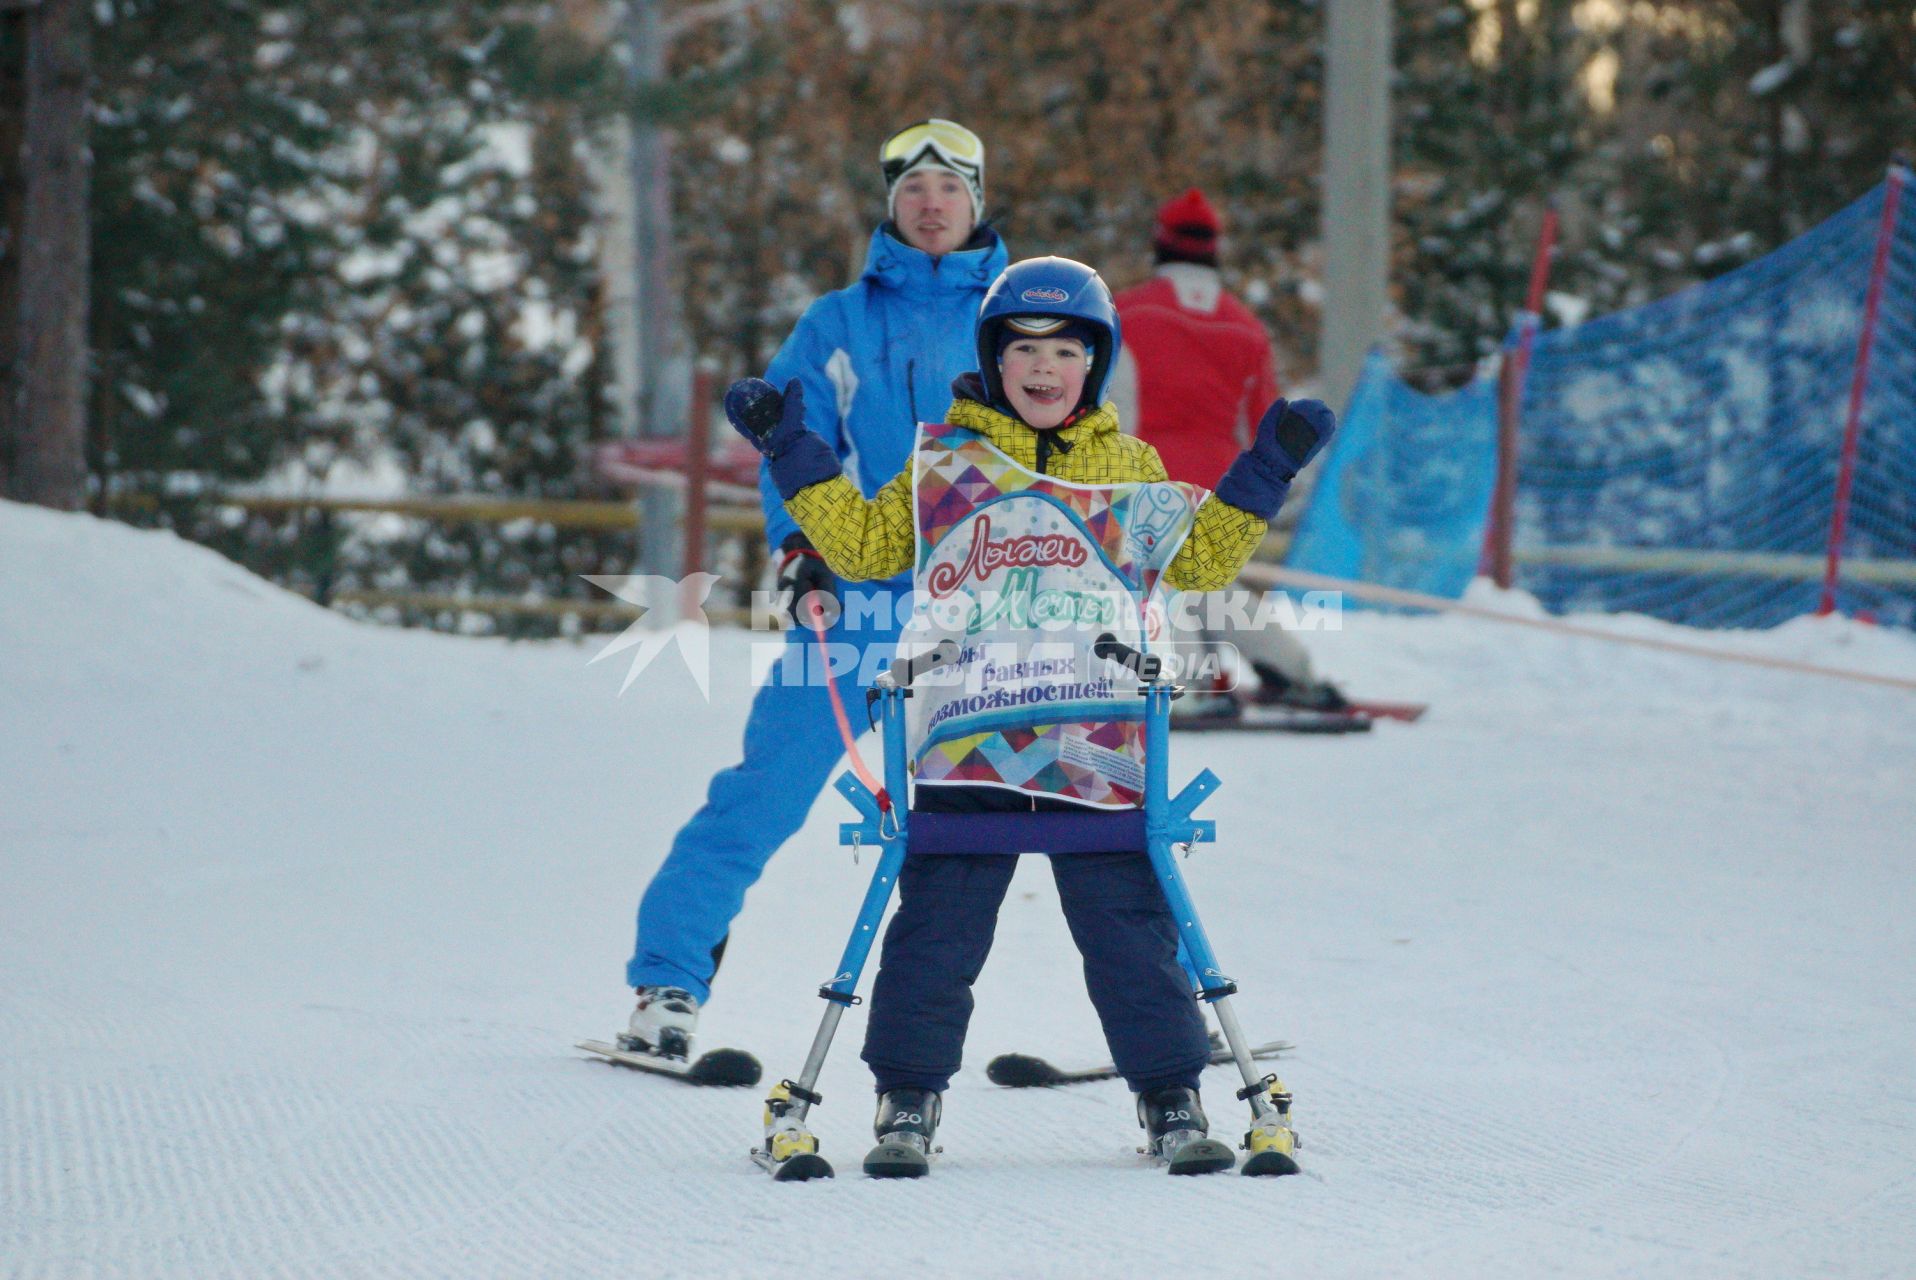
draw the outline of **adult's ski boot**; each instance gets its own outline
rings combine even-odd
[[[912,1178],[925,1176],[929,1172],[930,1158],[938,1149],[932,1145],[941,1112],[941,1094],[921,1088],[899,1088],[885,1092],[879,1097],[874,1129],[878,1142],[865,1158],[863,1168],[869,1176],[880,1178]]]
[[[689,1059],[698,1016],[699,1002],[687,989],[666,986],[644,986],[637,988],[638,1003],[629,1021],[628,1030],[618,1036],[619,1047],[627,1052],[681,1061]]]
[[[1272,665],[1253,661],[1252,666],[1260,682],[1253,696],[1258,705],[1290,707],[1307,711],[1344,712],[1351,710],[1351,704],[1338,687],[1326,679],[1307,682],[1291,679]]]
[[[1175,1175],[1195,1175],[1229,1170],[1236,1165],[1235,1152],[1225,1143],[1208,1137],[1208,1125],[1196,1090],[1181,1086],[1166,1086],[1139,1094],[1137,1105],[1140,1125],[1146,1130],[1150,1145],[1145,1150]]]

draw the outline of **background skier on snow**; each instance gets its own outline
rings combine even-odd
[[[1114,298],[1127,338],[1113,375],[1112,398],[1127,429],[1156,448],[1172,478],[1213,487],[1241,449],[1250,443],[1258,412],[1280,394],[1272,346],[1261,320],[1223,286],[1219,265],[1222,219],[1201,191],[1193,187],[1158,208],[1151,238],[1157,267],[1152,278],[1122,291]],[[1258,699],[1327,712],[1345,707],[1345,699],[1334,685],[1318,677],[1302,644],[1280,627],[1232,627],[1219,623],[1179,639],[1231,643],[1259,676]],[[1240,706],[1234,697],[1187,701],[1181,719],[1195,714],[1234,715]]]

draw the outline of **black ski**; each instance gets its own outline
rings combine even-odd
[[[864,1158],[862,1169],[869,1176],[875,1178],[915,1178],[927,1175],[930,1169],[929,1157],[925,1152],[910,1144],[888,1139],[879,1142]]]
[[[1021,1088],[1065,1085],[1117,1078],[1119,1073],[1114,1065],[1108,1063],[1081,1069],[1062,1069],[1041,1058],[1020,1054],[1005,1054],[992,1059],[985,1071],[991,1083],[1010,1088]],[[1251,1057],[1256,1060],[1272,1059],[1295,1047],[1290,1041],[1277,1040],[1251,1047]],[[1233,1060],[1230,1052],[1215,1032],[1210,1036],[1212,1047],[1211,1064],[1223,1064]]]
[[[775,1181],[803,1181],[835,1177],[835,1172],[829,1162],[815,1152],[799,1152],[782,1161],[775,1161],[758,1148],[754,1148],[751,1153],[752,1160],[772,1175]]]
[[[1156,1157],[1170,1175],[1199,1175],[1227,1171],[1236,1166],[1236,1154],[1227,1143],[1207,1137],[1198,1137],[1179,1147],[1167,1157]]]
[[[637,1070],[682,1080],[693,1085],[728,1087],[748,1087],[758,1083],[762,1072],[761,1065],[753,1055],[739,1049],[723,1048],[708,1051],[691,1060],[667,1058],[623,1050],[614,1044],[589,1040],[576,1043],[576,1047],[611,1063]]]

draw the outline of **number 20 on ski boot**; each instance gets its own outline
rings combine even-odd
[[[1268,1078],[1268,1107],[1255,1117],[1242,1145],[1250,1153],[1242,1172],[1253,1177],[1293,1174],[1300,1172],[1295,1156],[1300,1141],[1290,1123],[1292,1097],[1280,1079],[1272,1076]]]
[[[792,1091],[796,1087],[788,1080],[775,1085],[766,1099],[764,1115],[764,1147],[753,1149],[752,1158],[780,1181],[800,1181],[834,1176],[832,1167],[819,1153],[819,1140],[804,1125],[804,1108],[800,1107]]]
[[[1167,1166],[1168,1172],[1175,1175],[1195,1175],[1229,1170],[1236,1164],[1235,1154],[1227,1144],[1208,1137],[1208,1123],[1195,1090],[1181,1086],[1166,1086],[1139,1094],[1137,1106],[1140,1125],[1146,1130],[1149,1140],[1148,1153]]]
[[[941,1097],[938,1093],[919,1088],[898,1088],[880,1094],[873,1131],[880,1142],[865,1157],[863,1168],[868,1175],[877,1178],[917,1178],[929,1173],[930,1158],[937,1150],[932,1143],[941,1115]]]

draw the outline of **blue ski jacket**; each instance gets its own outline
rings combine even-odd
[[[950,404],[952,380],[976,367],[975,322],[986,289],[1008,264],[1007,250],[993,229],[981,227],[970,248],[935,259],[892,236],[886,223],[874,231],[859,281],[814,300],[772,360],[765,379],[780,389],[794,376],[803,382],[807,426],[833,446],[848,477],[868,499],[907,465],[920,421],[942,421]],[[768,540],[774,553],[797,528],[763,465],[759,482]]]

